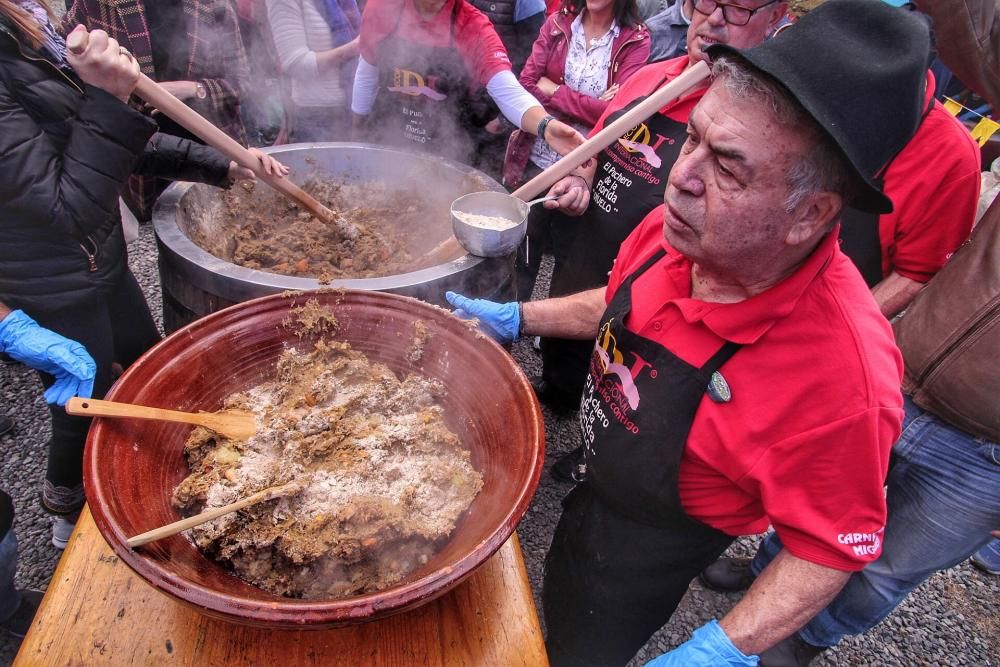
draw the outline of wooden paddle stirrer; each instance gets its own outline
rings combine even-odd
[[[235,162],[253,171],[257,178],[301,206],[322,222],[333,225],[342,236],[349,239],[358,238],[358,229],[304,191],[288,179],[276,174],[266,174],[257,158],[247,149],[158,84],[141,72],[133,93],[191,132]],[[67,36],[67,48],[76,56],[86,51],[90,37],[87,31],[77,29]]]

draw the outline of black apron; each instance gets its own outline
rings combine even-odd
[[[628,331],[623,322],[630,311],[632,283],[666,254],[661,249],[620,285],[603,316],[581,405],[580,419],[585,447],[586,481],[575,488],[564,502],[564,510],[547,558],[543,596],[549,656],[553,665],[623,665],[670,617],[694,577],[726,550],[734,538],[688,516],[681,505],[677,484],[679,466],[694,417],[716,371],[741,347],[727,342],[700,368],[689,365],[658,343]],[[715,391],[711,396],[725,401],[725,392]]]
[[[471,78],[454,41],[455,19],[459,5],[457,1],[452,11],[449,45],[445,47],[432,47],[409,40],[396,30],[382,41],[378,48],[379,90],[368,124],[373,140],[378,143],[424,151],[467,163],[473,155],[474,140],[471,134],[480,119],[470,117],[471,110],[481,107],[481,95],[470,93]]]
[[[883,280],[882,252],[879,227],[880,215],[876,213],[865,212],[846,206],[840,220],[840,248],[855,265],[870,288]],[[921,124],[933,108],[934,100],[930,99],[921,118]],[[884,189],[884,178],[880,176],[874,179],[875,185],[880,189]]]
[[[608,284],[608,275],[621,244],[651,210],[662,204],[668,175],[686,138],[686,125],[657,113],[653,117],[633,128],[620,139],[600,153],[589,207],[583,217],[555,217],[551,228],[552,250],[555,261],[551,282],[550,297],[564,296]],[[542,344],[543,378],[547,384],[562,393],[578,396],[582,390],[591,350],[590,342],[547,338]],[[648,97],[644,95],[608,117],[605,124],[609,124]],[[651,92],[659,89],[665,82],[665,77],[654,86]]]
[[[880,214],[861,211],[847,206],[841,215],[840,228],[840,248],[856,266],[867,284],[871,288],[883,279],[882,254],[879,230]],[[879,179],[877,183],[881,189],[882,183]]]

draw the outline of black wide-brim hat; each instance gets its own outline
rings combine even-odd
[[[930,39],[928,24],[914,12],[889,6],[880,0],[829,0],[771,39],[749,49],[736,49],[719,43],[706,50],[711,59],[732,54],[773,78],[785,87],[837,144],[865,186],[850,204],[856,208],[875,213],[891,213],[892,201],[883,193],[877,179],[916,132],[925,108],[926,69],[929,61]]]

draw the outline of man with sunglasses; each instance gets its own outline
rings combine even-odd
[[[620,244],[651,210],[661,203],[666,178],[685,139],[688,116],[706,90],[703,86],[670,104],[602,151],[591,165],[556,183],[548,193],[560,197],[544,206],[559,209],[566,215],[554,216],[550,228],[552,252],[555,259],[550,296],[564,296],[607,284],[608,274]],[[713,44],[726,44],[740,49],[760,44],[784,16],[788,5],[784,0],[735,0],[726,3],[713,0],[677,0],[684,3],[684,15],[692,17],[687,31],[688,53],[680,57],[648,65],[627,79],[591,132],[595,134],[696,62],[709,60],[703,50]],[[554,338],[542,338],[543,373],[532,382],[541,401],[557,411],[569,413],[578,407],[591,351],[587,342]],[[566,482],[576,475],[583,454],[579,448],[560,459],[552,469],[553,476]],[[536,257],[534,263],[522,269],[536,273],[540,258]],[[535,237],[530,246],[540,249],[545,243]],[[527,300],[531,294],[518,296]]]

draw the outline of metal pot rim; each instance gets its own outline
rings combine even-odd
[[[454,260],[415,271],[375,278],[337,279],[321,285],[318,279],[282,275],[240,266],[211,254],[193,242],[178,226],[176,214],[181,199],[194,184],[189,182],[175,182],[161,194],[154,209],[152,221],[155,233],[160,242],[183,260],[204,279],[211,281],[213,276],[222,281],[237,281],[244,284],[276,291],[289,290],[309,290],[325,287],[385,291],[431,282],[469,269],[488,259],[467,254]],[[262,152],[277,155],[299,151],[328,148],[346,148],[397,154],[402,151],[376,145],[347,142],[316,142],[261,148]],[[492,191],[506,193],[505,189],[487,175],[464,164],[436,156],[415,154],[420,158],[439,162],[466,175],[480,175],[482,183]]]

